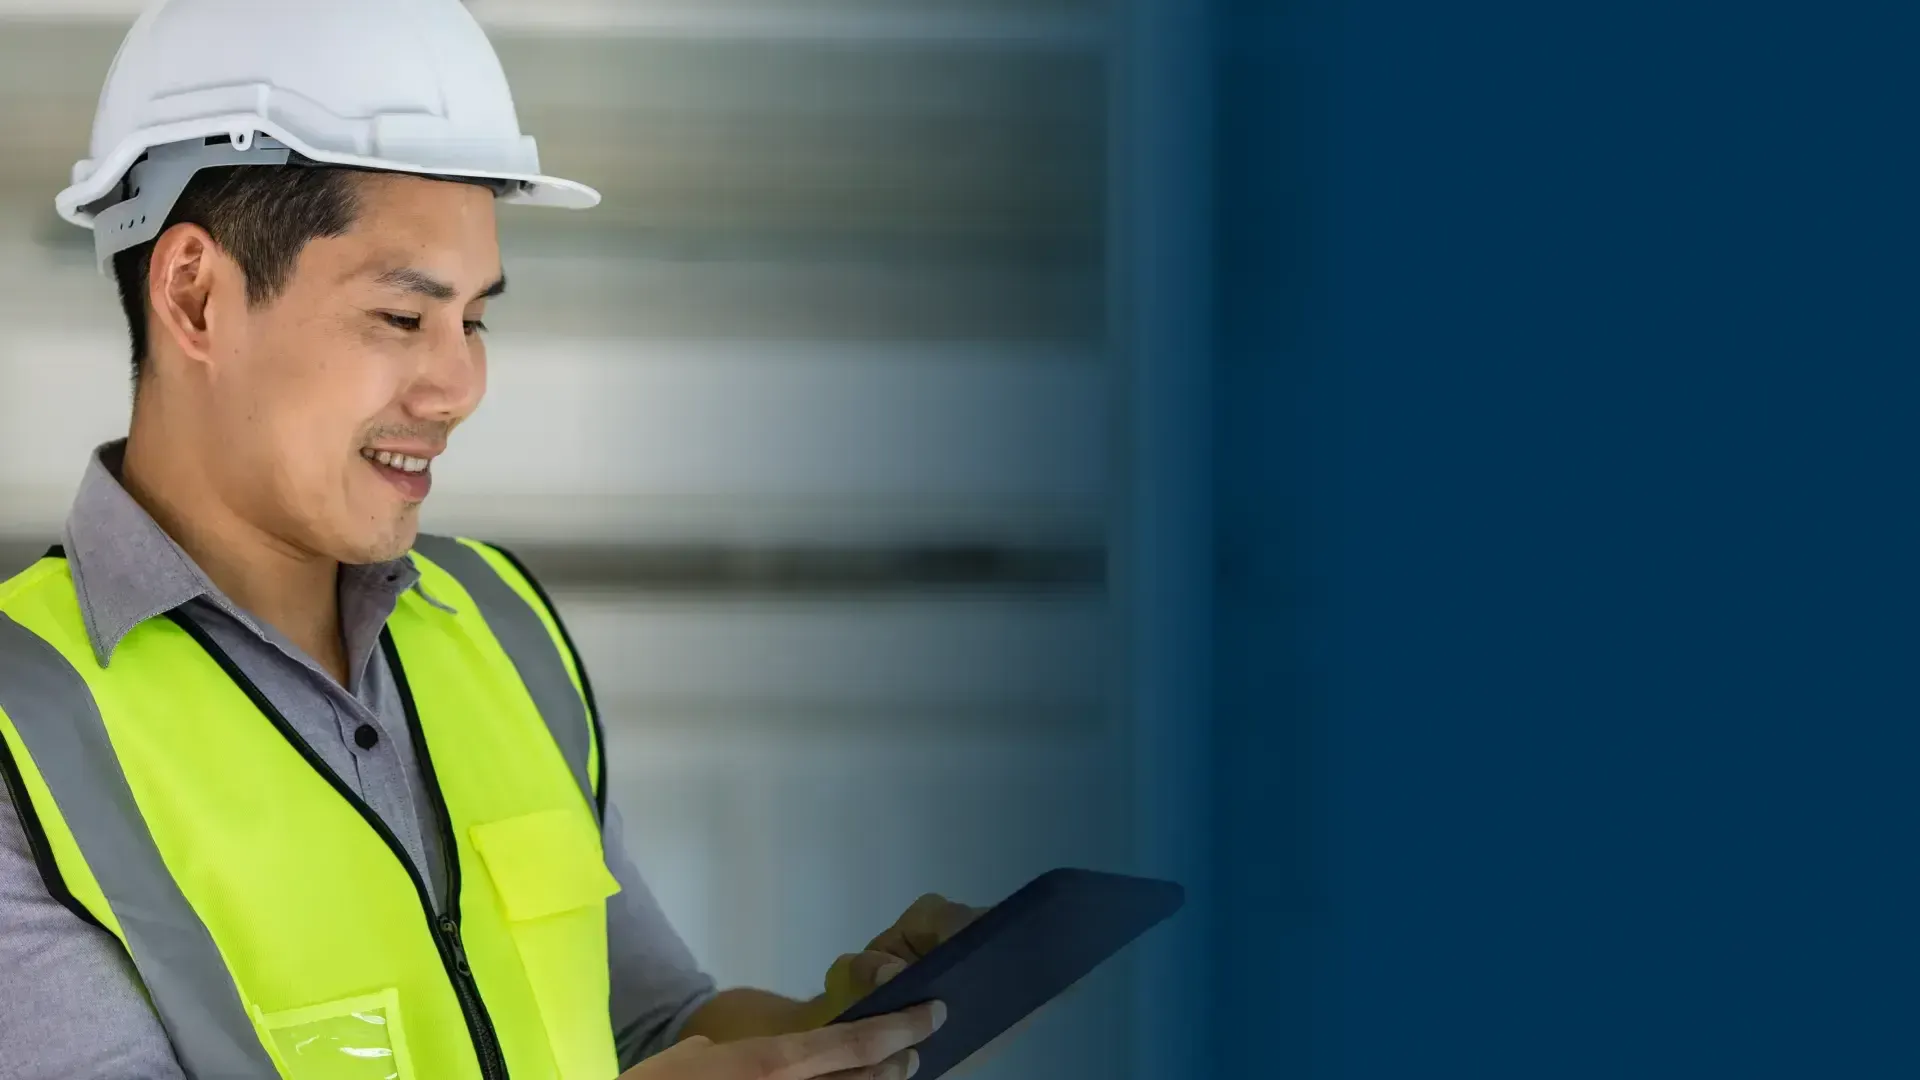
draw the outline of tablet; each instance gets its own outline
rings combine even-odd
[[[920,1066],[914,1080],[934,1080],[1097,967],[1143,933],[1175,912],[1184,903],[1184,890],[1177,883],[1074,869],[1055,869],[1035,879],[843,1013],[837,1023],[889,1013],[930,1000],[944,1001],[949,1013],[942,1028],[918,1047]]]

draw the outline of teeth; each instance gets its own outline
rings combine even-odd
[[[382,450],[363,451],[363,456],[377,464],[405,472],[416,473],[425,471],[430,463],[428,459],[404,455]]]

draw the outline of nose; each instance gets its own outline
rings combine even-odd
[[[485,392],[486,376],[486,357],[484,341],[479,334],[467,335],[461,322],[455,321],[450,331],[436,332],[432,347],[425,351],[423,364],[407,396],[408,411],[423,419],[452,424],[462,421],[476,409]]]

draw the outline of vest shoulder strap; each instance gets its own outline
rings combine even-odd
[[[606,793],[603,727],[586,668],[554,604],[522,562],[504,548],[468,540],[420,534],[414,551],[453,577],[474,601],[483,620],[506,652],[535,703],[587,801],[604,821]]]
[[[230,973],[208,929],[182,894],[136,805],[89,686],[59,651],[7,614],[0,611],[0,759],[23,826],[45,846],[49,837],[32,808],[26,776],[9,743],[18,738],[33,774],[83,858],[120,939],[132,959],[185,1071],[191,1076],[271,1076],[277,1073],[257,1036]],[[40,867],[52,895],[70,900],[62,875],[48,853]]]
[[[53,843],[33,801],[33,795],[10,741],[0,732],[0,789],[7,795],[35,866],[49,895],[84,921],[104,931],[111,932],[85,903],[74,894],[60,869]],[[13,622],[4,610],[8,598],[27,588],[45,588],[61,575],[56,564],[35,564],[6,582],[0,582],[0,620]],[[18,624],[0,628],[0,648],[27,648],[15,633]],[[64,548],[56,543],[43,554],[42,560],[65,560]],[[14,668],[29,659],[0,657],[0,670]],[[5,702],[7,695],[0,693],[0,724],[8,723]]]

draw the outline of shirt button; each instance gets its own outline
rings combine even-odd
[[[363,750],[370,750],[378,743],[379,735],[373,726],[366,724],[361,724],[357,729],[354,735],[354,742]]]

